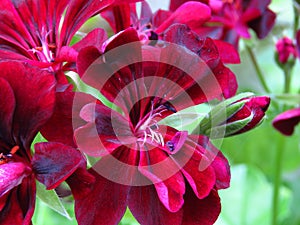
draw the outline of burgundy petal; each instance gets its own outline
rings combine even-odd
[[[262,14],[262,16],[250,22],[249,25],[256,33],[258,37],[258,38],[262,39],[265,38],[270,31],[273,27],[275,23],[276,15],[274,12],[268,9]]]
[[[175,11],[178,7],[188,1],[186,0],[171,0],[170,3],[169,9],[172,11]],[[209,1],[210,0],[196,0],[196,1],[204,3],[208,5]]]
[[[16,107],[14,117],[13,126],[14,135],[22,141],[25,148],[29,147],[31,142],[42,124],[46,122],[51,117],[55,99],[55,87],[54,76],[46,71],[27,65],[15,62],[0,62],[1,77],[7,80],[14,92],[16,101]]]
[[[0,166],[0,197],[1,197],[6,193],[16,186],[17,186],[21,183],[24,178],[28,176],[31,172],[31,170],[29,166],[24,164],[25,163],[17,162],[8,162],[10,163],[5,163],[1,165]]]
[[[45,185],[47,189],[52,189],[56,187],[65,180],[80,166],[82,161],[84,160],[83,157],[79,151],[71,147],[64,145],[60,143],[50,142],[44,143],[37,143],[35,146],[35,153],[32,160],[32,164],[36,175],[36,179]]]
[[[96,156],[102,156],[108,154],[119,146],[126,142],[130,143],[134,143],[136,139],[132,140],[133,136],[129,123],[123,116],[107,107],[103,105],[91,103],[87,105],[82,109],[81,113],[81,117],[88,122],[85,126],[80,127],[75,130],[75,136],[76,142],[80,150],[84,152],[89,155]]]
[[[3,206],[0,209],[0,217],[1,225],[30,225],[32,224],[31,219],[33,215],[35,206],[35,197],[36,193],[35,184],[35,180],[32,173],[32,176],[26,177],[20,185],[4,196],[0,197],[0,207],[3,202]]]
[[[0,141],[4,141],[7,143],[12,143],[12,139],[11,135],[12,125],[13,116],[15,108],[15,99],[13,91],[9,83],[4,79],[0,78],[0,128]]]
[[[154,148],[147,151],[142,150],[140,153],[139,171],[148,178],[148,179],[152,181],[157,192],[158,197],[165,207],[171,212],[177,212],[182,207],[183,203],[183,195],[185,191],[185,183],[184,179],[182,175],[179,171],[180,169],[167,154],[158,148]]]
[[[294,131],[295,126],[300,123],[300,108],[296,108],[284,112],[275,117],[275,118],[273,121],[273,126],[284,135],[292,135]]]
[[[211,15],[211,12],[210,7],[202,3],[193,1],[188,1],[182,5],[178,8],[176,10],[166,21],[159,26],[156,30],[157,33],[160,33],[164,31],[173,24],[178,23],[184,24],[189,26],[192,29],[199,26],[210,19]],[[201,12],[201,14],[198,13]]]
[[[191,189],[188,189],[185,196],[184,195],[185,203],[183,208],[183,212],[182,225],[212,225],[217,219],[220,213],[221,209],[220,199],[218,195],[217,191],[212,190],[210,194],[205,198],[200,200],[196,197]]]
[[[127,203],[127,197],[130,187],[126,186],[116,183],[110,181],[106,179],[93,170],[89,169],[91,174],[96,177],[96,181],[92,187],[92,191],[86,197],[76,200],[75,201],[75,212],[77,221],[79,225],[93,225],[97,224],[114,225],[119,223],[125,212]]]
[[[105,30],[101,28],[96,28],[88,33],[87,35],[78,42],[76,44],[72,45],[72,49],[73,48],[78,52],[82,49],[86,47],[93,46],[100,50],[101,50],[103,44],[107,39],[107,35]]]
[[[240,63],[240,57],[238,52],[234,46],[226,42],[219,40],[214,40],[214,44],[217,46],[220,56],[221,59],[223,63],[238,64]]]
[[[91,192],[93,184],[95,181],[95,177],[87,171],[86,166],[87,168],[86,161],[84,160],[82,160],[80,165],[79,166],[71,176],[66,179],[66,181],[70,187],[73,195],[76,200],[85,197]]]
[[[130,210],[134,216],[141,225],[162,225],[160,224],[169,225],[181,225],[182,221],[183,211],[181,210],[175,213],[173,213],[166,209],[159,199],[156,191],[154,185],[149,185],[151,186],[132,187],[130,193],[128,201],[128,205]]]
[[[101,56],[101,53],[98,48],[97,48],[93,46],[89,46],[81,49],[79,52],[77,60],[77,71],[80,76],[83,76],[85,72],[86,71],[87,71],[89,66],[96,60]],[[87,76],[89,76],[88,73]]]

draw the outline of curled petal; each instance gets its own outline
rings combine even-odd
[[[300,108],[296,108],[284,112],[278,115],[273,121],[273,126],[279,131],[283,134],[289,136],[293,134],[295,126],[300,123]]]

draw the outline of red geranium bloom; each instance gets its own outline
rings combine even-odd
[[[156,40],[160,39],[164,39],[164,32],[174,24],[183,24],[189,27],[193,31],[199,34],[199,28],[202,32],[202,26],[211,19],[211,10],[207,5],[200,2],[192,1],[188,1],[177,8],[174,12],[163,10],[159,10],[153,14],[148,4],[144,1],[142,4],[140,17],[139,17],[134,4],[123,4],[112,7],[100,14],[108,21],[108,22],[116,33],[125,29],[130,26],[134,28],[138,31],[140,39],[144,41],[150,40],[150,44],[156,43]],[[238,52],[229,44],[218,40],[214,40],[215,44],[218,48],[221,58],[224,63],[239,63],[240,61]],[[200,33],[200,36],[205,37],[206,33]],[[173,42],[179,44],[181,43]]]
[[[99,101],[86,105],[81,111],[81,116],[88,123],[75,131],[76,142],[81,150],[88,154],[102,157],[99,162],[94,165],[90,172],[97,178],[90,195],[75,201],[76,216],[79,224],[117,224],[123,215],[127,205],[140,224],[200,224],[205,225],[214,223],[220,212],[220,202],[217,191],[229,186],[230,175],[228,162],[224,157],[209,141],[207,137],[195,135],[190,135],[185,131],[179,131],[164,125],[160,125],[158,121],[170,114],[189,106],[205,102],[209,99],[217,97],[228,91],[228,86],[221,82],[228,77],[215,77],[219,73],[208,72],[206,62],[214,64],[217,52],[210,40],[193,39],[192,35],[186,38],[189,44],[193,44],[205,62],[201,60],[199,56],[177,45],[171,49],[167,46],[159,48],[141,44],[137,33],[135,29],[130,28],[120,33],[105,46],[106,53],[90,66],[82,77],[84,81],[100,90],[102,94],[122,110],[122,114],[115,111],[105,106]],[[187,73],[181,70],[180,66],[196,69]],[[209,79],[211,75],[216,83]],[[170,35],[176,36],[170,30]]]
[[[210,21],[203,28],[199,30],[198,34],[202,36],[204,34],[208,35],[213,38],[223,40],[232,44],[238,48],[238,42],[240,37],[245,38],[250,38],[249,27],[258,35],[256,36],[261,39],[267,36],[267,35],[271,30],[275,22],[276,14],[267,7],[271,1],[269,0],[260,0],[262,1],[252,0],[248,1],[244,0],[229,0],[225,1],[217,0],[210,0],[208,4],[212,11],[212,17]],[[171,0],[170,7],[174,11],[180,4],[186,1],[176,0]],[[206,3],[209,1],[203,0],[199,1]]]
[[[296,108],[284,112],[275,117],[275,118],[273,121],[273,126],[279,131],[283,134],[289,136],[293,134],[295,126],[299,123],[300,123],[300,108]]]
[[[77,178],[70,178],[71,174],[77,170],[87,181],[94,178],[82,170],[85,166],[85,161],[79,152],[75,149],[71,148],[59,143],[40,143],[35,146],[35,154],[32,155],[30,148],[32,142],[39,129],[50,117],[53,111],[55,96],[55,81],[52,74],[34,67],[17,62],[0,62],[0,68],[1,72],[0,77],[0,144],[1,148],[0,155],[0,220],[3,225],[21,225],[31,224],[31,220],[34,210],[35,205],[36,179],[45,184],[48,189],[54,188],[69,177],[71,182]],[[35,79],[37,75],[40,79]]]
[[[98,40],[103,38],[103,30],[99,28],[91,32],[84,38],[74,46],[69,47],[71,41],[75,34],[84,23],[90,18],[111,5],[116,5],[124,2],[120,0],[105,0],[99,1],[87,0],[55,0],[51,1],[43,0],[22,0],[18,1],[6,0],[2,0],[0,7],[0,59],[24,60],[43,68],[48,68],[52,71],[56,72],[57,79],[62,83],[67,83],[62,73],[58,73],[62,68],[64,62],[75,62],[79,50],[85,46],[96,45]],[[65,69],[69,71],[69,63]]]

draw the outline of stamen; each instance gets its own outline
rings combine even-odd
[[[13,157],[13,153],[14,154],[19,150],[19,146],[15,146],[11,149],[10,153],[6,154],[0,153],[0,165],[7,163],[9,159]]]

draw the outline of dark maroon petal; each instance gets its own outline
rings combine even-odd
[[[169,9],[172,11],[174,11],[180,6],[189,0],[171,0],[170,3]],[[208,5],[209,1],[210,0],[196,0],[196,1],[204,3]]]
[[[75,33],[83,24],[85,22],[91,17],[95,15],[101,11],[102,10],[111,5],[114,1],[115,0],[104,0],[100,1],[86,0],[74,0],[69,2],[69,5],[67,9],[65,17],[64,22],[61,29],[61,39],[62,37],[61,43],[68,45]]]
[[[200,200],[195,195],[191,189],[188,189],[184,197],[185,203],[183,207],[183,212],[182,225],[212,225],[217,219],[220,213],[221,209],[220,199],[218,195],[217,191],[212,190],[210,194],[205,198]]]
[[[96,60],[101,56],[101,53],[98,48],[97,48],[93,46],[87,46],[89,47],[82,48],[78,55],[77,62],[77,71],[80,76],[84,75],[85,71],[87,71],[89,66]],[[87,76],[89,76],[88,73]]]
[[[126,143],[135,143],[135,139],[132,140],[133,136],[132,132],[129,125],[129,121],[124,117],[118,113],[103,105],[90,103],[83,108],[81,112],[81,117],[89,123],[75,130],[75,139],[79,149],[87,154],[94,156],[101,156],[109,154],[119,146]]]
[[[151,186],[132,187],[129,195],[128,204],[129,208],[133,215],[141,225],[162,225],[160,224],[169,225],[181,225],[183,211],[181,210],[175,213],[173,213],[167,210],[158,197],[154,185],[149,185]]]
[[[131,9],[130,4],[126,3],[121,4],[111,7],[103,12],[101,14],[102,17],[107,20],[107,21],[112,28],[115,34],[127,28],[131,25]]]
[[[187,139],[185,143],[182,147],[180,151],[173,157],[181,168],[181,171],[192,188],[196,196],[201,199],[206,197],[210,192],[214,186],[216,182],[216,175],[214,169],[210,166],[211,160],[207,158],[208,157],[202,154],[207,150],[202,148],[199,144],[189,139]],[[204,165],[206,166],[201,166]]]
[[[86,166],[87,168],[86,161],[84,160],[82,160],[80,165],[79,166],[71,176],[66,179],[66,181],[70,187],[73,195],[76,200],[85,197],[91,192],[94,181],[95,183],[95,178],[92,174],[87,171]]]
[[[13,91],[11,87],[8,82],[4,79],[0,78],[0,129],[0,141],[3,141],[7,143],[12,143],[12,135],[11,137],[12,124],[13,116],[15,108],[15,99]]]
[[[193,1],[188,1],[182,5],[178,8],[176,10],[168,19],[157,28],[155,32],[160,33],[164,31],[173,24],[177,23],[184,24],[188,26],[192,29],[195,27],[198,27],[209,20],[211,16],[211,12],[210,7],[202,3]],[[198,13],[201,12],[200,14]]]
[[[62,144],[60,143],[48,142],[46,143],[37,143],[35,146],[35,153],[32,160],[32,164],[36,175],[36,179],[45,185],[47,189],[52,189],[58,186],[62,182],[68,178],[81,164],[84,159],[81,153],[77,150],[71,147]]]
[[[14,92],[16,103],[13,125],[13,129],[14,135],[22,141],[25,148],[29,147],[31,142],[41,126],[49,119],[52,114],[55,100],[55,85],[54,76],[46,71],[27,65],[26,68],[23,64],[15,62],[2,62],[0,65],[1,77],[7,80]]]
[[[92,186],[92,191],[86,197],[76,200],[75,201],[75,212],[77,221],[79,225],[93,225],[98,224],[113,225],[118,224],[123,216],[126,209],[127,201],[127,197],[130,187],[126,186],[116,183],[110,181],[106,179],[93,170],[89,169],[91,174],[96,177],[96,182]]]
[[[141,150],[140,154],[139,171],[149,179],[153,182],[155,188],[158,196],[160,200],[167,209],[171,212],[177,212],[182,207],[183,203],[183,195],[185,191],[185,182],[183,177],[181,173],[179,172],[180,168],[174,163],[173,159],[169,157],[166,153],[159,148],[155,148],[148,151]]]
[[[24,178],[28,176],[31,172],[31,170],[29,166],[24,164],[25,163],[17,162],[8,162],[10,163],[5,163],[1,165],[0,166],[0,197],[1,197],[6,193],[16,186],[17,186],[21,183]]]
[[[222,153],[222,152],[216,149],[215,148],[214,152],[218,151],[217,155],[214,155],[213,161],[211,165],[213,168],[215,172],[216,176],[216,181],[215,185],[216,189],[224,189],[229,187],[230,185],[230,179],[231,177],[230,172],[230,168],[229,164],[227,160]],[[210,148],[214,148],[216,147],[210,146]]]
[[[33,215],[35,206],[35,194],[36,196],[35,181],[33,174],[32,176],[25,178],[22,183],[4,196],[0,197],[0,217],[1,225],[30,225],[32,224],[31,219]]]
[[[170,42],[183,46],[189,49],[196,54],[203,60],[201,68],[205,68],[199,73],[197,82],[203,90],[199,91],[199,87],[193,87],[189,90],[190,95],[198,96],[199,99],[197,101],[198,104],[202,102],[213,98],[218,97],[223,94],[225,98],[231,97],[236,93],[237,87],[237,82],[235,76],[228,68],[224,66],[220,58],[218,50],[212,39],[209,38],[201,39],[193,32],[189,28],[184,25],[172,25],[164,34],[164,40]]]
[[[262,39],[266,37],[273,27],[275,23],[276,15],[274,12],[268,9],[262,14],[262,16],[250,22],[249,25],[256,33],[258,37],[258,38]]]
[[[238,52],[234,46],[230,44],[223,41],[218,40],[214,40],[214,44],[217,46],[220,57],[223,63],[237,64],[240,63],[240,57]]]
[[[87,35],[78,42],[76,44],[72,45],[72,49],[73,48],[78,52],[82,49],[86,47],[93,46],[100,50],[101,50],[103,44],[106,39],[107,41],[107,35],[105,30],[101,28],[96,28],[88,33]]]
[[[275,117],[275,118],[272,123],[275,128],[283,134],[286,135],[292,135],[294,131],[295,126],[300,123],[300,108],[296,108],[284,112]]]

